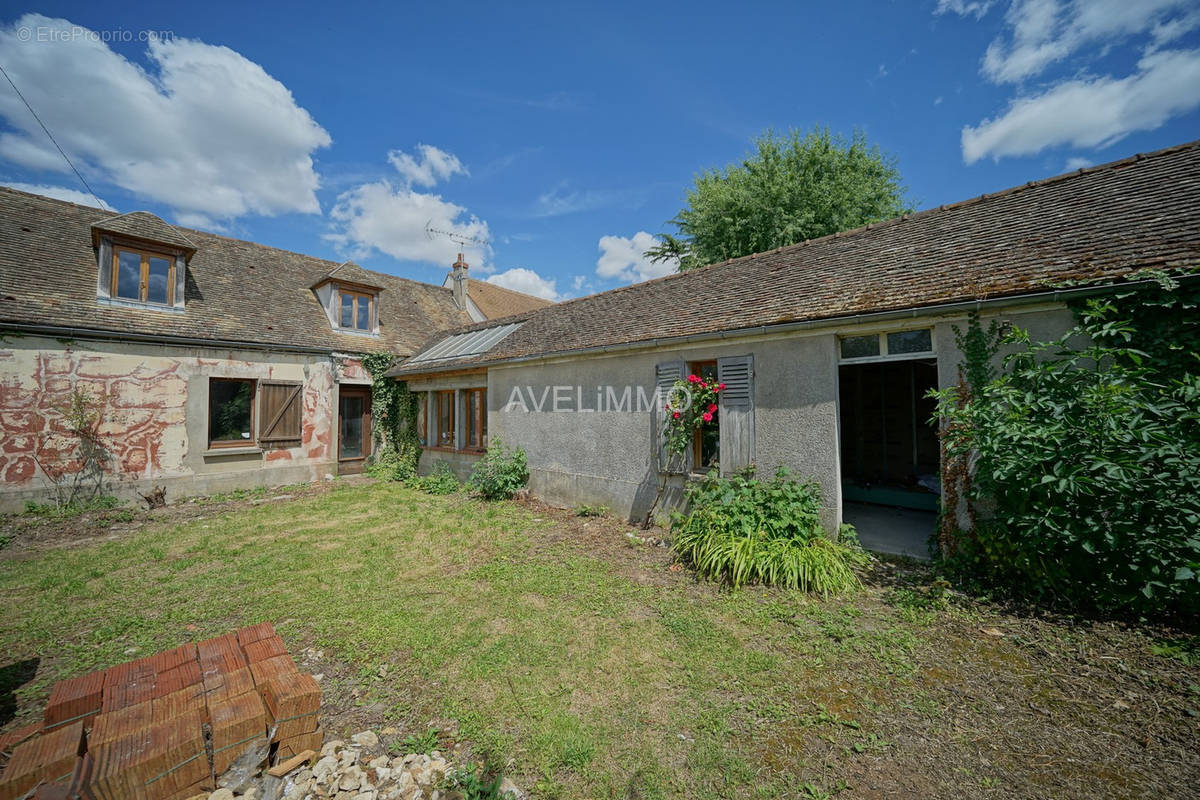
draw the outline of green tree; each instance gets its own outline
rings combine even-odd
[[[865,135],[857,129],[849,139],[820,127],[806,134],[793,129],[785,137],[768,130],[755,141],[755,151],[741,163],[700,173],[687,196],[687,206],[669,223],[677,228],[676,234],[660,234],[662,244],[645,252],[654,261],[678,259],[682,270],[768,250],[898,216],[912,210],[904,200],[904,188],[893,158],[867,142]]]

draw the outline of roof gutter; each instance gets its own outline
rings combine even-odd
[[[322,348],[294,345],[284,345],[206,338],[119,332],[105,330],[25,323],[0,322],[0,332],[11,331],[61,338],[132,342],[226,349],[246,349],[276,352],[286,352],[329,355],[339,350],[332,348]]]
[[[1111,292],[1116,287],[1113,283],[1100,286],[1089,286],[1010,296],[962,301],[894,310],[771,324],[673,337],[666,337],[542,354],[514,357],[485,362],[470,362],[447,365],[446,371],[474,366],[490,368],[494,366],[545,361],[560,358],[613,353],[643,349],[653,349],[674,345],[744,338],[751,336],[780,333],[849,324],[915,318],[931,315],[945,315],[978,311],[997,306],[1016,307],[1049,303],[1060,303],[1079,298]],[[405,367],[401,365],[388,373],[390,377],[405,378],[436,374],[441,371],[436,369],[410,373],[400,372]],[[1151,286],[1153,280],[1141,280],[1120,284],[1121,287]],[[1175,276],[1184,279],[1193,276]]]

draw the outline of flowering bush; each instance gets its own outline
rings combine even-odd
[[[718,395],[725,388],[725,384],[706,380],[695,374],[689,374],[686,379],[677,380],[668,394],[664,408],[666,417],[664,431],[668,455],[672,458],[682,456],[691,444],[694,431],[714,422],[718,407]]]

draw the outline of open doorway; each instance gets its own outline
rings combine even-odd
[[[935,357],[844,363],[839,368],[839,404],[843,518],[857,529],[864,548],[922,558],[928,557],[927,539],[934,529],[940,494],[939,479],[940,447],[932,419],[937,404],[925,395],[938,384]]]

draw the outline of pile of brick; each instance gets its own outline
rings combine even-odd
[[[323,734],[319,726],[320,688],[311,675],[301,674],[271,623],[260,623],[216,638],[178,648],[55,684],[41,722],[0,736],[0,800],[81,798],[85,800],[182,800],[215,788],[216,781],[241,755],[268,742],[271,761],[283,761],[305,751],[322,749]]]

